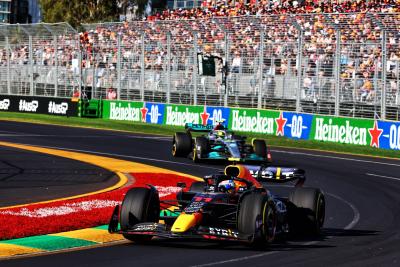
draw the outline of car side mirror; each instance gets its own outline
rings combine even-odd
[[[186,188],[186,183],[182,182],[178,182],[177,185],[177,187],[179,187],[183,189],[184,188]]]

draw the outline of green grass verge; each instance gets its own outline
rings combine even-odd
[[[154,124],[136,123],[121,121],[115,121],[100,119],[83,118],[69,117],[70,118],[56,116],[32,114],[26,114],[6,112],[0,112],[0,120],[8,120],[25,122],[53,124],[69,126],[88,127],[102,129],[108,129],[132,132],[133,133],[148,133],[168,136],[172,136],[176,131],[182,131],[183,127],[164,126]],[[248,135],[248,139],[255,138],[265,138],[270,146],[275,146],[297,148],[315,149],[334,152],[349,153],[363,155],[382,157],[388,157],[397,159],[400,158],[400,152],[398,151],[379,149],[361,146],[341,144],[326,142],[303,140],[295,140],[283,137],[278,137],[274,136],[249,133],[240,133]]]

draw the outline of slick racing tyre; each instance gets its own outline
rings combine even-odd
[[[186,157],[190,152],[192,148],[192,139],[190,134],[183,132],[178,132],[176,133],[175,133],[173,138],[172,155],[175,157]]]
[[[122,231],[128,231],[136,224],[146,222],[151,222],[158,223],[159,219],[160,209],[160,204],[158,192],[154,189],[146,188],[131,188],[126,194],[123,201],[121,206],[120,219],[120,226]],[[153,236],[145,236],[124,234],[123,236],[127,239],[132,241],[139,242],[145,242],[150,240]]]
[[[208,147],[210,146],[208,141],[207,138],[203,137],[196,137],[195,140],[195,144],[193,150],[193,160],[194,162],[198,162],[208,153],[210,148]]]
[[[196,181],[192,183],[189,190],[191,192],[204,192],[206,186],[206,182]]]
[[[254,153],[255,151],[255,154],[263,158],[267,158],[267,146],[265,140],[258,139],[254,139],[252,142]]]
[[[240,202],[239,206],[238,215],[238,228],[239,232],[254,237],[250,240],[249,240],[252,245],[256,245],[273,242],[275,238],[277,220],[276,213],[273,203],[268,201],[266,196],[261,193],[249,193],[251,194],[244,195]]]
[[[298,235],[303,233],[315,235],[319,234],[320,230],[324,223],[325,215],[325,199],[323,194],[320,189],[314,188],[303,188],[299,187],[294,190],[289,196],[289,200],[292,204],[293,207],[289,210],[289,225],[291,232]]]

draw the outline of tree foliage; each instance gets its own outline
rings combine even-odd
[[[69,22],[73,27],[77,27],[81,24],[86,23],[90,23],[112,21],[117,21],[119,18],[119,14],[134,4],[135,0],[84,0],[86,1],[78,0],[70,0],[66,1],[54,0],[40,0],[43,14],[43,20],[50,23],[61,22]]]

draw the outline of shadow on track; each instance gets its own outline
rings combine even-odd
[[[213,250],[217,249],[221,250],[232,251],[238,250],[243,251],[255,251],[259,252],[272,251],[281,251],[304,250],[320,248],[331,248],[336,246],[320,244],[320,243],[332,237],[338,237],[342,236],[351,237],[370,236],[377,235],[380,231],[368,230],[350,230],[330,228],[325,228],[320,236],[314,237],[306,237],[300,236],[292,237],[286,241],[278,242],[260,247],[251,246],[240,242],[225,242],[221,241],[217,242],[212,242],[204,240],[172,239],[164,239],[160,238],[154,239],[149,243],[143,244],[128,243],[127,246],[161,247],[170,248],[196,250]]]

